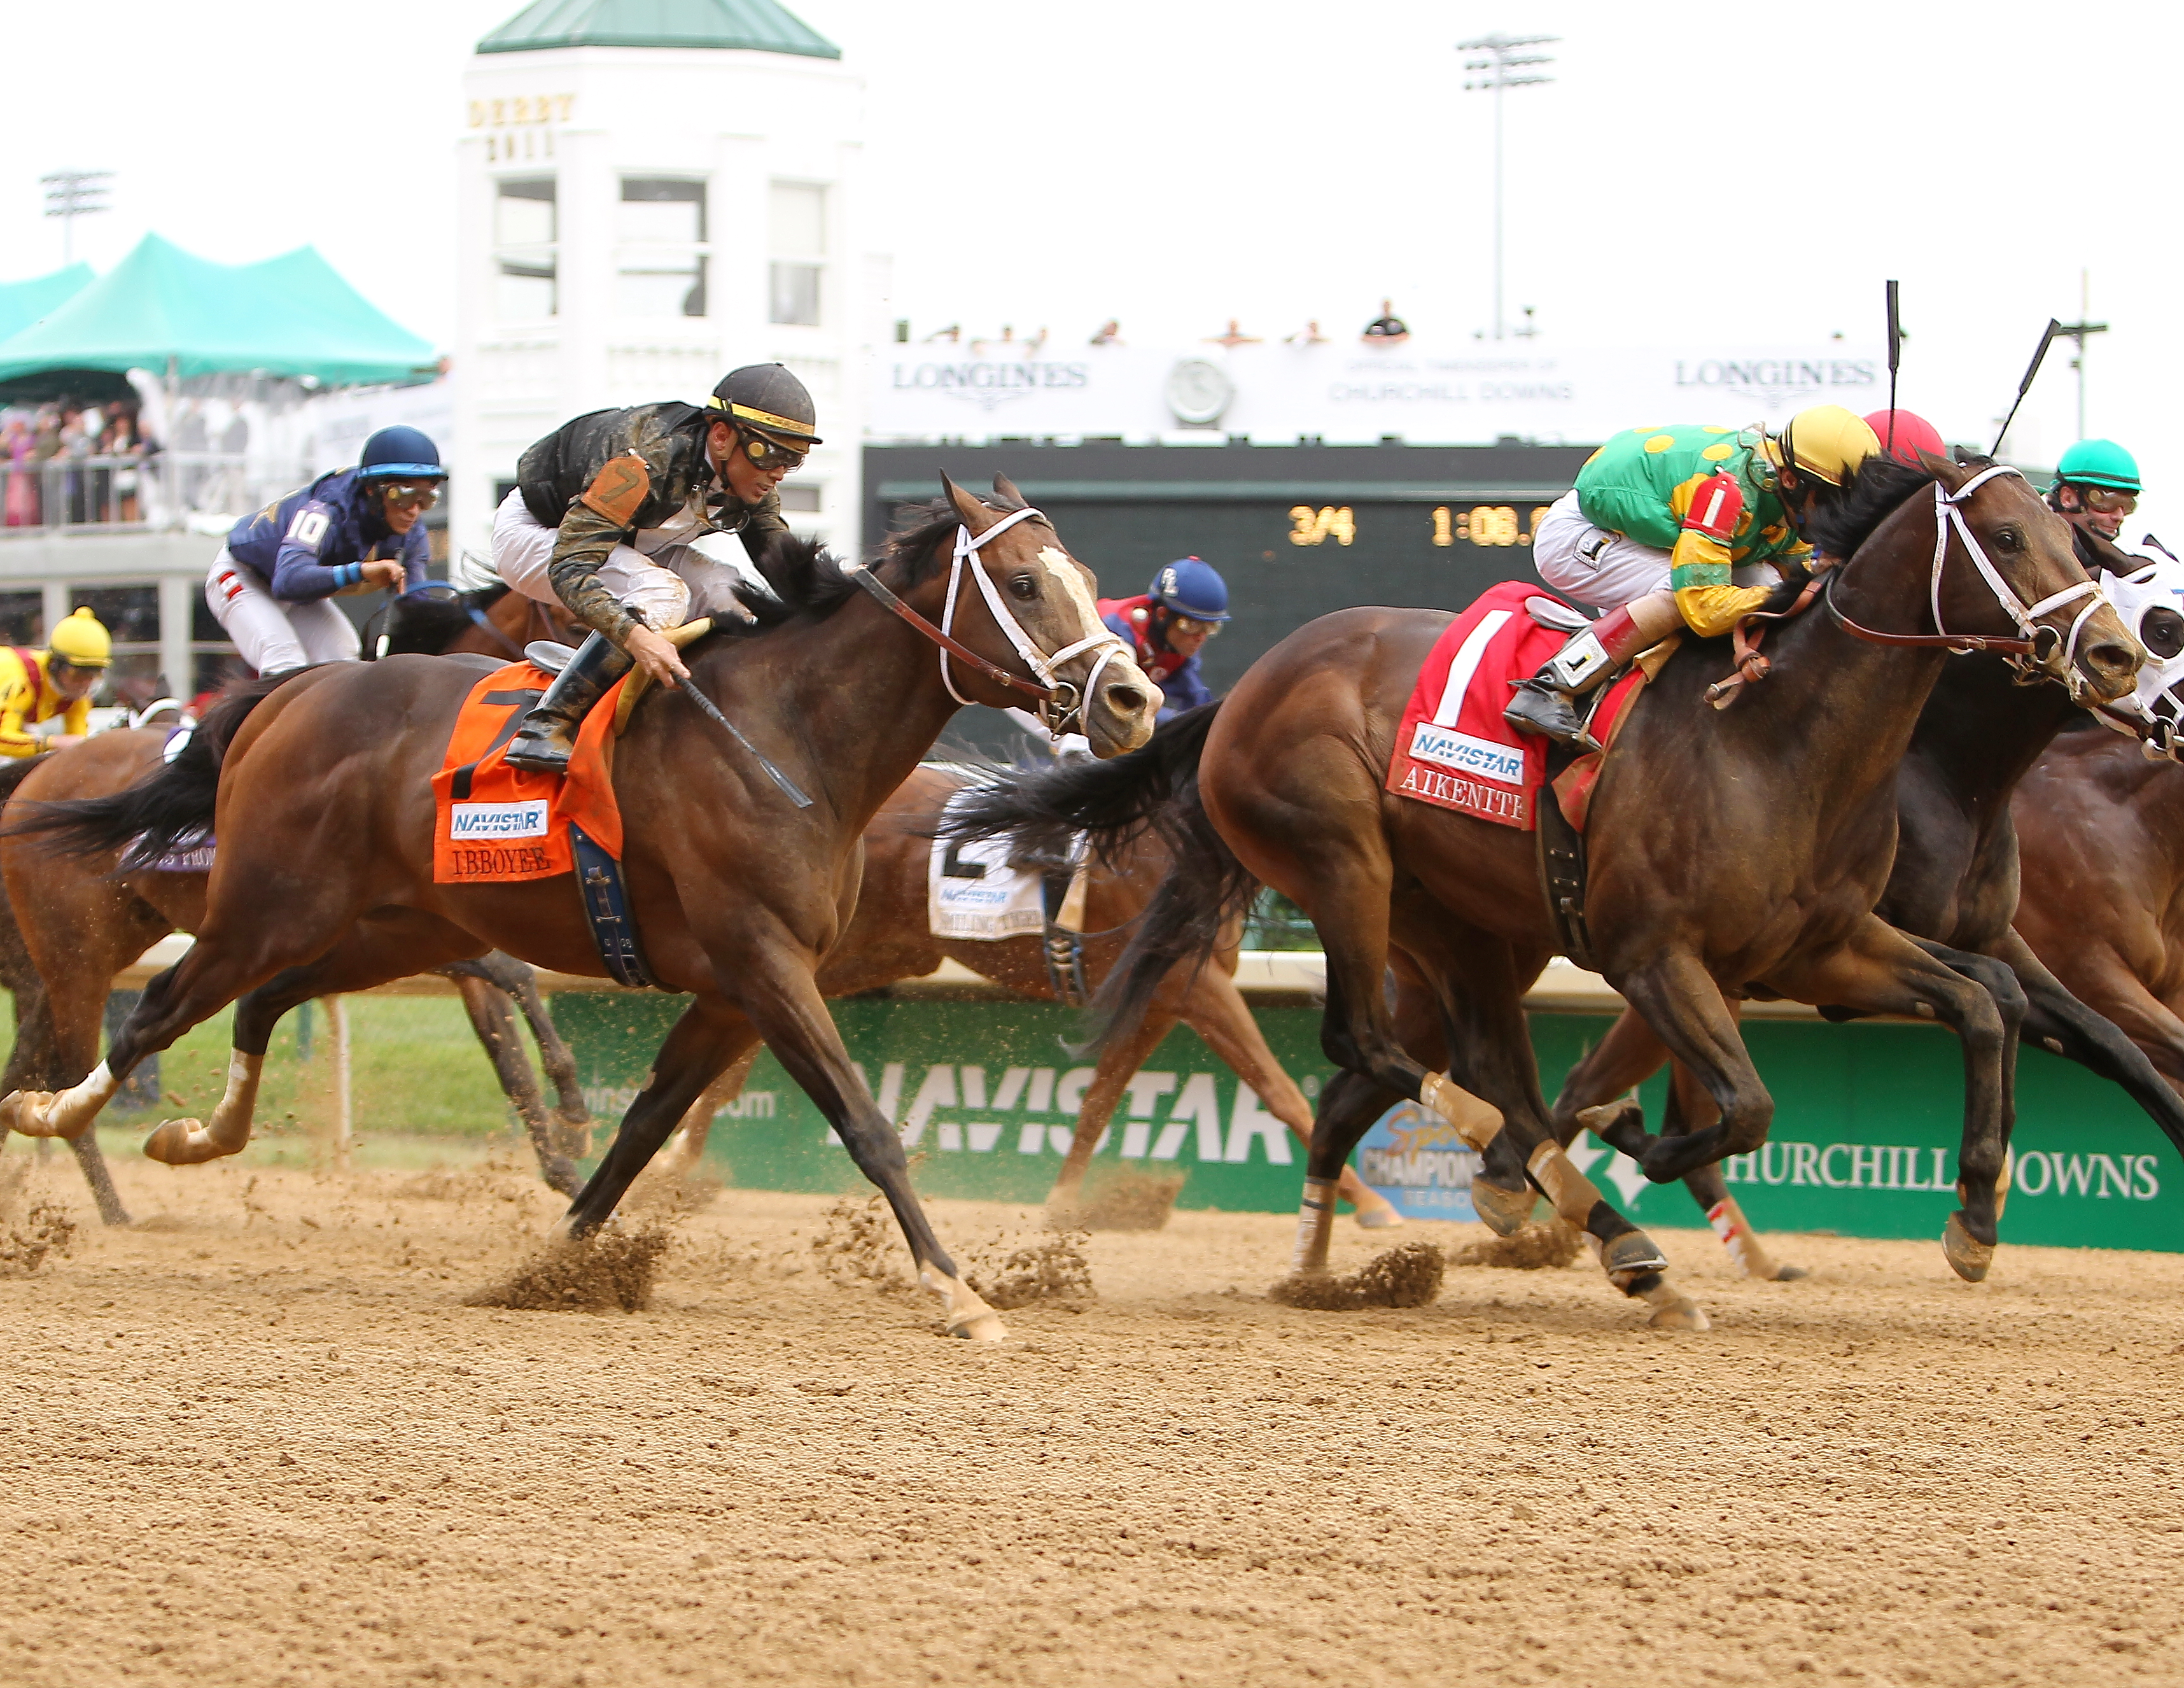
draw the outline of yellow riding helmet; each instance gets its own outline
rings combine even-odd
[[[49,643],[52,653],[73,666],[83,668],[106,668],[112,660],[111,640],[108,629],[98,620],[89,606],[82,606],[61,621],[55,629]]]
[[[1831,486],[1840,486],[1845,475],[1881,452],[1881,443],[1871,427],[1860,417],[1840,405],[1825,404],[1808,408],[1796,414],[1777,435],[1767,435],[1764,443],[1768,456],[1778,469],[1790,465]]]

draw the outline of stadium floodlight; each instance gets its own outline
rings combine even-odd
[[[1465,81],[1465,91],[1490,91],[1494,96],[1494,175],[1493,339],[1505,338],[1503,208],[1503,92],[1511,87],[1546,84],[1555,79],[1536,72],[1554,61],[1549,56],[1525,50],[1557,42],[1560,38],[1550,36],[1509,36],[1497,33],[1457,43],[1457,51],[1483,55],[1466,60],[1465,70],[1479,75],[1479,80]]]
[[[105,199],[109,191],[103,184],[113,177],[113,171],[60,170],[40,177],[40,184],[45,190],[45,216],[61,218],[64,227],[64,265],[72,262],[72,224],[77,216],[111,209]]]

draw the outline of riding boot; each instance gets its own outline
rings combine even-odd
[[[1631,658],[1658,639],[1643,632],[1627,607],[1613,611],[1574,635],[1530,678],[1514,683],[1515,694],[1504,712],[1504,720],[1521,731],[1542,734],[1557,741],[1592,750],[1601,747],[1590,738],[1575,702],[1621,672]]]
[[[538,705],[527,713],[516,736],[509,743],[504,759],[510,765],[533,772],[566,773],[578,732],[586,715],[606,689],[631,669],[633,660],[602,634],[594,631],[554,680]]]

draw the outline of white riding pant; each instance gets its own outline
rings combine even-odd
[[[1557,500],[1540,521],[1532,539],[1535,565],[1543,580],[1565,595],[1606,611],[1620,608],[1648,593],[1670,586],[1671,553],[1595,526],[1584,515],[1574,489]],[[1773,584],[1782,576],[1771,564],[1742,565],[1733,570],[1732,579],[1736,585]]]
[[[361,646],[358,630],[331,598],[288,604],[275,598],[254,571],[236,562],[224,546],[209,571],[204,594],[213,616],[236,645],[243,660],[260,675],[322,662],[360,660]]]
[[[664,629],[716,610],[733,611],[737,606],[733,588],[738,580],[760,581],[737,535],[707,532],[689,543],[670,538],[648,550],[617,544],[597,571],[602,582],[624,606],[642,611],[649,625]],[[560,605],[547,573],[558,532],[538,523],[521,499],[520,491],[511,491],[496,511],[492,544],[493,566],[499,578],[525,596],[550,605]],[[639,533],[639,545],[647,545],[649,535]]]

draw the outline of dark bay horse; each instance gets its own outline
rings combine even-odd
[[[865,833],[863,880],[854,917],[816,976],[819,988],[829,998],[853,995],[929,974],[948,958],[1029,1000],[1057,1000],[1041,933],[987,940],[933,934],[928,911],[928,861],[944,808],[951,796],[973,782],[973,772],[937,764],[921,766],[886,803]],[[1048,1206],[1062,1215],[1078,1206],[1092,1156],[1132,1078],[1178,1022],[1190,1027],[1303,1144],[1311,1141],[1312,1112],[1306,1098],[1275,1057],[1234,981],[1243,921],[1240,911],[1222,932],[1210,967],[1179,964],[1156,988],[1137,1023],[1118,1028],[1103,1044]],[[1084,980],[1095,989],[1120,959],[1132,924],[1150,902],[1170,862],[1158,839],[1149,835],[1133,843],[1113,864],[1087,863],[1082,955]],[[674,1174],[695,1166],[715,1112],[735,1098],[758,1052],[755,1048],[721,1077],[692,1110],[655,1169]],[[1360,1225],[1379,1229],[1402,1223],[1393,1206],[1345,1167],[1338,1197],[1354,1205]]]
[[[783,543],[760,564],[780,595],[746,600],[760,623],[746,633],[692,644],[688,682],[734,721],[755,751],[733,741],[687,697],[649,696],[613,751],[629,898],[649,974],[665,989],[694,994],[603,1161],[561,1223],[577,1235],[605,1223],[628,1185],[716,1075],[762,1039],[827,1117],[860,1167],[884,1192],[952,1332],[993,1340],[1006,1334],[998,1318],[960,1279],[911,1187],[901,1139],[865,1090],[814,981],[857,897],[862,832],[966,698],[997,705],[1036,696],[1055,723],[1073,720],[1100,755],[1131,749],[1148,737],[1161,694],[1097,617],[1092,575],[1004,480],[989,503],[953,487],[867,571],[846,568],[811,544]],[[220,842],[198,943],[177,966],[153,979],[101,1064],[69,1091],[8,1099],[17,1128],[70,1136],[83,1129],[136,1061],[239,997],[228,1091],[209,1122],[169,1121],[146,1144],[153,1158],[183,1163],[236,1152],[245,1141],[270,1028],[293,1005],[501,949],[564,972],[604,975],[572,876],[486,886],[434,883],[432,777],[477,669],[438,658],[393,656],[310,671],[223,705],[164,772],[117,799],[49,808],[31,822],[63,846],[121,845],[142,832],[148,852],[217,824]],[[801,807],[766,774],[760,753],[809,797]]]
[[[1775,628],[1770,677],[1731,710],[1709,709],[1706,689],[1728,676],[1731,653],[1720,641],[1686,644],[1630,713],[1591,801],[1588,924],[1603,972],[1704,1085],[1722,1117],[1685,1136],[1624,1139],[1650,1178],[1663,1182],[1764,1142],[1773,1106],[1740,1037],[1730,1000],[1756,995],[1936,1018],[1958,1033],[1965,1061],[1968,1155],[1944,1249],[1961,1274],[1981,1276],[1992,1251],[2014,1019],[1996,999],[1875,916],[1895,849],[1894,772],[1947,655],[1942,637],[2006,642],[2038,667],[2109,699],[2129,691],[2142,655],[2107,606],[2092,607],[2064,525],[2011,471],[1932,464],[1930,473],[1874,460],[1814,512],[1812,537],[1832,557],[1825,605]],[[1657,1323],[1702,1324],[1704,1317],[1665,1284],[1660,1253],[1579,1173],[1553,1139],[1519,999],[1560,944],[1540,889],[1534,837],[1384,791],[1393,736],[1421,666],[1450,617],[1437,612],[1367,608],[1322,617],[1259,660],[1223,702],[1169,724],[1138,757],[1035,775],[978,800],[971,830],[1073,826],[1108,842],[1152,823],[1175,839],[1177,869],[1147,914],[1113,1000],[1122,1008],[1179,956],[1205,952],[1217,915],[1258,879],[1291,897],[1315,922],[1329,954],[1325,1050],[1344,1071],[1320,1098],[1309,1178],[1329,1182],[1373,1119],[1397,1100],[1414,1099],[1442,1115],[1484,1157],[1473,1191],[1483,1217],[1505,1229],[1530,1210],[1533,1183],[1595,1240],[1613,1283],[1655,1303]],[[1383,982],[1392,950],[1437,1010],[1451,1071],[1430,1073],[1401,1046]],[[1329,1206],[1307,1183],[1298,1263],[1323,1267]]]
[[[1966,956],[2002,964],[2025,999],[2022,1036],[2119,1084],[2184,1151],[2184,1103],[2162,1075],[2184,1077],[2184,1039],[2166,1045],[2134,1011],[2130,969],[2110,976],[2085,960],[2103,953],[2102,937],[2144,930],[2152,908],[2137,883],[2119,901],[2104,882],[2087,897],[2089,864],[2121,855],[2136,866],[2146,861],[2128,826],[2109,829],[2113,816],[2098,790],[2064,794],[2047,770],[2070,766],[2073,748],[2087,752],[2086,765],[2122,769],[2136,788],[2136,770],[2153,771],[2131,738],[2093,726],[2062,685],[2025,682],[2003,657],[1974,653],[1950,661],[1928,699],[1896,779],[1898,848],[1877,915],[1953,965]],[[1606,1038],[1568,1076],[1553,1111],[1557,1136],[1567,1145],[1589,1121],[1582,1118],[1653,1072],[1668,1053],[1641,1018],[1626,1010]],[[1714,1166],[1694,1171],[1684,1181],[1749,1273],[1775,1275]],[[2174,610],[2156,607],[2130,627],[2146,649],[2165,659],[2178,655],[2184,627]],[[1707,1108],[1680,1072],[1671,1087],[1670,1130],[1686,1129]],[[2020,907],[2041,928],[2040,944],[2019,934]],[[2092,996],[2076,994],[2068,981],[2092,972],[2098,982]],[[2020,833],[2040,840],[2020,868]],[[2116,572],[2129,572],[2144,562],[2117,553]],[[2083,721],[2088,730],[2057,738],[2065,727]]]
[[[2014,809],[2025,873],[2016,923],[2025,941],[2071,991],[2120,1028],[2171,1086],[2184,1091],[2184,769],[2168,760],[2151,761],[2131,743],[2097,727],[2060,735],[2020,786]]]
[[[526,645],[543,639],[578,645],[587,630],[559,605],[545,605],[500,583],[469,591],[435,586],[417,593],[389,599],[367,621],[362,642],[367,661],[387,655],[479,655],[514,660],[521,660]]]
[[[171,931],[196,931],[203,917],[208,874],[201,869],[149,868],[113,877],[120,851],[56,852],[0,833],[0,868],[8,894],[0,911],[0,980],[16,994],[17,1035],[0,1089],[44,1090],[85,1071],[96,1057],[107,997],[114,975]],[[560,1194],[573,1195],[582,1182],[572,1156],[582,1153],[591,1128],[571,1055],[552,1024],[527,966],[497,953],[434,970],[450,978],[535,1150],[543,1179]],[[0,794],[29,805],[105,796],[122,790],[159,769],[169,736],[164,730],[109,731],[74,748],[0,768]],[[92,1133],[70,1139],[107,1223],[128,1222]],[[513,1008],[520,1008],[534,1032],[542,1063],[558,1095],[559,1112],[549,1114],[515,1023]]]

